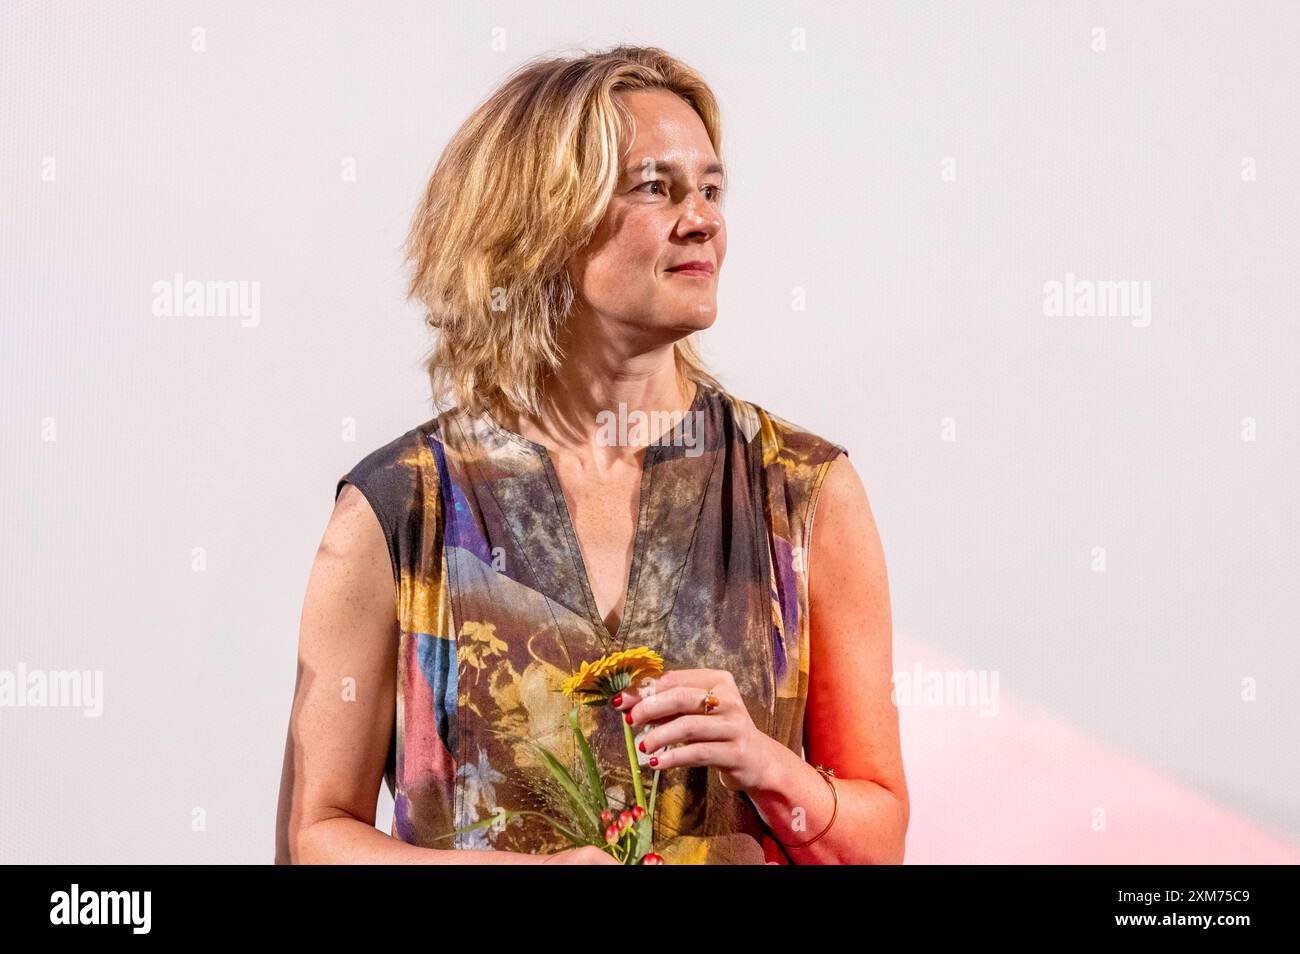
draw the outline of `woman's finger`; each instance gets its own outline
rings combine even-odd
[[[629,687],[614,695],[610,700],[610,705],[614,708],[623,711],[629,710],[640,701],[642,697],[633,688]]]
[[[613,708],[626,712],[643,700],[682,683],[681,672],[698,672],[694,670],[686,671],[669,671],[657,677],[644,678],[611,697],[610,703]]]
[[[704,714],[703,703],[705,691],[697,686],[682,685],[666,690],[661,689],[651,696],[645,697],[633,704],[631,709],[624,712],[631,716],[630,725],[640,725],[659,722],[678,715]]]
[[[730,724],[710,716],[685,714],[675,716],[659,724],[651,724],[644,733],[638,736],[637,748],[645,754],[658,754],[660,749],[690,742],[724,741],[730,738],[734,730]]]
[[[727,742],[708,741],[710,742],[693,742],[688,744],[670,747],[656,755],[648,757],[648,765],[661,770],[682,767],[707,766],[715,766],[721,769],[729,768],[729,751]]]

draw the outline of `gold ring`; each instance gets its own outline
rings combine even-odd
[[[713,689],[709,689],[702,699],[701,703],[704,714],[709,714],[720,705],[720,701],[715,694]]]

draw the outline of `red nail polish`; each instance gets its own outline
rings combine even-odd
[[[651,756],[649,760],[650,767],[657,767],[659,759],[655,756]]]
[[[630,710],[625,715],[625,720],[627,724],[632,724],[633,720]]]
[[[611,702],[612,705],[616,708],[621,704],[622,696],[620,692],[614,696]]]
[[[642,753],[646,752],[646,749],[644,741],[639,742],[639,748]]]

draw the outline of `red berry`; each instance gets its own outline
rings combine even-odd
[[[640,863],[644,865],[664,865],[664,859],[659,854],[651,852],[642,857]]]
[[[637,805],[632,808],[632,814],[635,820],[639,821],[646,815],[646,810],[641,805]]]
[[[612,809],[606,808],[601,812],[600,817],[602,822],[608,825],[614,820],[614,813]]]
[[[617,825],[610,824],[605,831],[605,840],[609,843],[613,843],[617,841],[620,835],[620,830]]]

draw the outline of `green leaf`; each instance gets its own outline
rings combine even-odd
[[[566,768],[547,750],[539,745],[538,750],[552,774],[568,796],[579,817],[587,820],[592,833],[599,833],[600,827],[599,812],[585,800],[579,788]]]
[[[449,833],[436,837],[439,839],[452,837],[458,834],[469,832],[479,829],[489,827],[501,819],[509,821],[513,813],[508,811],[492,815],[473,824],[456,829]]]
[[[654,808],[661,769],[655,769],[648,804],[647,813],[637,823],[638,840],[636,854],[637,863],[646,854],[652,850]]]
[[[569,720],[576,737],[586,768],[588,779],[593,795],[598,801],[598,813],[608,807],[608,800],[593,753],[578,723],[577,714],[579,710],[576,706],[569,712]]]
[[[648,814],[636,822],[637,836],[637,844],[635,854],[637,861],[652,849],[652,816]]]
[[[529,746],[532,750],[538,754],[569,800],[578,820],[586,822],[589,834],[594,838],[599,838],[602,829],[599,819],[599,810],[586,800],[567,769],[561,764],[549,750],[536,741],[505,730],[493,728],[490,731]]]

